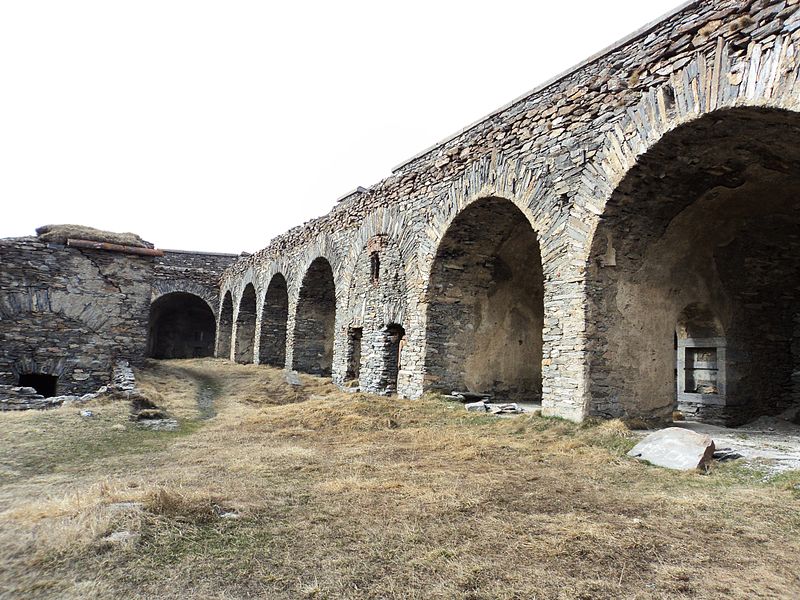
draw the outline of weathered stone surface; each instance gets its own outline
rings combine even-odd
[[[715,264],[703,249],[691,261],[694,245],[726,249],[730,226],[695,218],[703,227],[663,245],[675,252],[662,280],[653,290],[635,283],[637,264],[675,216],[673,200],[739,188],[742,201],[755,185],[767,191],[773,174],[785,173],[784,188],[797,168],[789,133],[798,125],[798,11],[788,3],[709,0],[686,6],[606,52],[398,166],[390,177],[344,196],[327,215],[290,230],[253,255],[241,258],[221,278],[218,356],[230,356],[237,314],[247,285],[255,289],[257,316],[271,310],[264,293],[277,274],[287,287],[285,366],[295,366],[298,305],[308,267],[321,256],[332,266],[337,310],[331,362],[333,381],[342,384],[357,374],[362,389],[416,398],[429,388],[495,392],[499,400],[541,398],[543,414],[580,419],[586,415],[667,419],[675,401],[673,333],[679,312],[697,296],[712,296],[722,313],[759,326],[735,339],[729,358],[743,366],[751,356],[764,356],[762,377],[735,376],[724,407],[705,403],[692,412],[697,418],[728,421],[781,408],[764,401],[748,405],[746,385],[767,385],[777,404],[800,401],[787,382],[800,360],[787,350],[800,334],[785,334],[800,293],[789,284],[783,297],[767,292],[766,277],[737,286],[718,282],[708,269],[764,274],[766,247],[750,256],[733,248]],[[524,215],[500,228],[493,218],[458,219],[489,198]],[[778,229],[784,252],[774,278],[798,281],[790,253],[796,254],[792,217]],[[536,238],[513,262],[493,241],[519,239],[527,221]],[[642,173],[634,194],[621,183],[648,154],[657,157]],[[385,343],[387,328],[395,324],[404,330],[401,351]],[[626,344],[629,333],[643,323],[651,340]],[[781,316],[771,325],[760,317],[778,307]],[[664,141],[675,146],[669,154],[652,153]],[[372,254],[379,257],[379,278],[372,280]],[[754,302],[747,300],[747,286],[758,288]],[[542,307],[521,300],[540,294]],[[751,270],[741,259],[760,265]],[[618,203],[631,211],[615,212]]]
[[[637,444],[627,455],[663,467],[678,470],[692,470],[702,468],[713,458],[715,448],[713,440],[708,436],[678,427],[669,427],[650,434]]]
[[[16,386],[23,374],[40,374],[57,378],[56,393],[59,397],[92,393],[114,377],[117,392],[130,389],[131,370],[122,375],[114,366],[117,360],[137,367],[149,353],[148,340],[151,302],[178,291],[196,295],[205,302],[212,316],[217,306],[216,295],[220,273],[234,260],[234,255],[224,255],[167,251],[163,257],[142,257],[100,250],[76,249],[58,242],[65,236],[80,235],[110,239],[105,233],[75,226],[51,228],[40,238],[26,237],[0,240],[0,386]],[[12,396],[0,389],[0,410],[54,406],[61,403],[54,398],[36,401],[1,400]],[[130,233],[113,240],[138,245],[149,245]],[[211,316],[210,337],[214,335],[214,320]],[[208,354],[213,351],[213,338],[208,345]]]
[[[800,184],[800,76],[800,9],[794,1],[703,0],[686,6],[395,168],[389,178],[341,197],[329,214],[290,230],[253,255],[231,256],[169,252],[160,259],[123,258],[49,245],[30,238],[0,242],[0,342],[0,384],[16,385],[20,372],[46,371],[69,381],[69,393],[83,393],[108,380],[114,356],[135,363],[154,346],[146,343],[150,302],[177,292],[189,292],[209,303],[216,317],[216,356],[328,375],[340,386],[356,380],[361,390],[418,399],[426,390],[488,392],[499,402],[541,400],[543,414],[579,420],[588,415],[668,420],[677,404],[688,418],[732,424],[800,403],[800,222],[796,199]],[[692,371],[682,390],[676,390],[676,351],[691,348],[689,341],[713,359],[680,363]],[[704,324],[686,316],[703,311],[715,316],[714,336],[703,335]]]

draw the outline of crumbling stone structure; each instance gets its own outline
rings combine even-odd
[[[215,347],[218,298],[217,286],[220,275],[233,261],[236,256],[231,254],[170,250],[163,250],[164,254],[156,259],[150,297],[148,344],[147,355],[156,358],[185,358],[213,356]]]
[[[339,385],[355,379],[363,390],[415,398],[427,390],[464,389],[518,399],[541,399],[544,413],[578,420],[590,415],[668,419],[678,404],[690,417],[731,424],[798,402],[800,283],[800,136],[800,7],[797,0],[711,0],[689,3],[395,168],[391,177],[343,197],[327,215],[281,235],[260,252],[236,261],[221,278],[216,354],[247,362],[265,362],[331,376]],[[677,377],[677,365],[692,371]]]
[[[167,251],[160,256],[135,256],[107,247],[67,243],[68,235],[0,240],[0,386],[32,385],[44,394],[89,392],[106,383],[114,360],[215,355],[242,362],[268,364],[331,377],[339,385],[415,399],[428,390],[491,393],[500,399],[541,400],[544,413],[579,420],[590,415],[668,420],[676,407],[693,419],[734,424],[800,404],[800,80],[800,0],[705,0],[689,3],[395,168],[392,175],[370,188],[359,188],[341,199],[327,215],[281,235],[260,252],[246,257]],[[30,392],[14,392],[23,405]]]
[[[39,396],[78,395],[92,392],[109,383],[113,367],[120,360],[140,365],[146,356],[169,357],[213,354],[216,329],[217,286],[222,270],[233,262],[234,256],[172,251],[154,252],[145,256],[127,253],[124,246],[102,247],[104,242],[89,242],[101,247],[80,247],[60,238],[49,242],[46,235],[0,240],[0,398],[9,398],[9,406],[26,404],[33,392],[10,389],[21,386],[34,388]],[[147,251],[153,249],[151,244],[142,243],[126,250]]]

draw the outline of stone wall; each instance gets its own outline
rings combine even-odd
[[[218,293],[219,281],[226,268],[232,265],[239,255],[232,254],[175,250],[164,250],[164,256],[155,258],[155,266],[151,297],[152,302],[169,293],[178,292],[191,293],[203,299],[209,306],[216,316],[219,304]]]
[[[0,384],[17,386],[21,374],[39,373],[58,377],[57,394],[80,394],[92,392],[108,383],[114,361],[119,358],[126,358],[138,365],[145,357],[151,285],[154,269],[154,258],[127,255],[99,250],[75,249],[62,244],[41,242],[36,238],[13,238],[0,241]]]
[[[357,379],[362,390],[380,394],[396,392],[399,370],[404,369],[399,351],[399,342],[393,339],[399,331],[391,326],[401,326],[406,321],[407,287],[405,281],[405,273],[397,242],[387,235],[378,235],[369,239],[360,249],[347,297],[347,306],[343,309],[344,317],[338,320],[345,322],[349,334],[337,336],[334,355],[339,362],[334,366],[335,380],[340,383],[350,379]]]
[[[668,402],[664,397],[649,398],[626,391],[637,382],[632,374],[615,380],[616,359],[605,338],[615,299],[597,307],[592,295],[599,285],[594,268],[597,259],[611,264],[620,232],[599,229],[615,191],[638,161],[670,131],[729,109],[770,107],[794,111],[799,108],[798,45],[800,38],[800,14],[797,0],[761,1],[716,0],[690,3],[439,144],[397,167],[392,175],[368,189],[361,188],[341,199],[329,214],[279,236],[262,251],[238,261],[222,277],[220,299],[230,293],[235,311],[246,285],[254,285],[260,315],[268,283],[277,272],[286,279],[288,294],[286,364],[293,365],[295,322],[303,277],[314,260],[322,257],[331,265],[335,287],[336,320],[332,362],[334,380],[344,381],[348,372],[349,333],[360,324],[351,307],[367,305],[376,318],[371,328],[376,331],[395,323],[406,331],[397,389],[402,396],[419,397],[427,384],[428,331],[448,328],[447,320],[431,323],[430,302],[437,300],[437,290],[431,288],[431,273],[437,271],[437,250],[457,216],[474,202],[493,197],[516,205],[535,233],[539,248],[543,286],[543,319],[541,353],[541,393],[544,413],[579,419],[588,414],[618,415],[634,412],[663,417]],[[386,301],[372,299],[362,283],[368,276],[364,248],[376,235],[392,239],[404,277]],[[664,378],[645,370],[643,375],[661,391]],[[402,295],[402,320],[391,314]],[[364,328],[364,353],[374,346]],[[676,177],[690,178],[694,171],[687,169]],[[635,357],[644,368],[650,357]],[[538,352],[530,352],[531,362],[539,362]],[[362,368],[374,360],[362,355]],[[692,166],[677,160],[672,167]],[[663,317],[674,325],[675,314]]]
[[[24,237],[0,240],[0,385],[17,386],[21,375],[40,374],[57,376],[57,394],[82,394],[92,392],[108,383],[113,363],[119,359],[129,360],[134,366],[140,364],[146,356],[169,357],[213,354],[219,276],[236,259],[235,255],[165,250],[164,256],[148,257],[96,249],[80,249],[66,245],[63,240],[47,242],[42,238]],[[76,236],[88,230],[76,227]]]

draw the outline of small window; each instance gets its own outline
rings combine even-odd
[[[379,281],[380,273],[380,259],[379,252],[375,251],[370,254],[370,278],[372,283],[376,283]]]

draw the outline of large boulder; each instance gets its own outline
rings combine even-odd
[[[671,427],[654,432],[647,436],[636,445],[627,455],[662,467],[679,470],[693,470],[705,467],[712,458],[715,450],[714,442],[709,436],[678,427]]]

